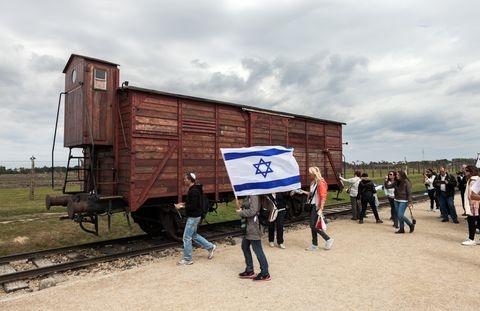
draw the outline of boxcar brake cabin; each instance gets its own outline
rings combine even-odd
[[[183,185],[184,172],[191,171],[196,173],[212,204],[233,200],[233,194],[219,148],[273,145],[293,147],[295,157],[300,167],[302,186],[307,187],[309,183],[308,166],[319,166],[331,189],[341,187],[337,169],[342,167],[342,127],[343,123],[218,101],[134,87],[125,82],[120,85],[118,64],[72,53],[65,67],[64,134],[64,146],[70,150],[62,197],[46,196],[47,209],[51,206],[67,206],[68,218],[78,221],[83,230],[98,234],[98,215],[106,213],[110,218],[111,213],[120,212],[129,213],[142,230],[151,234],[164,233],[171,238],[180,239],[183,224],[172,203],[181,202],[187,190]]]

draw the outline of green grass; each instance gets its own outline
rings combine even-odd
[[[61,191],[55,191],[48,187],[36,187],[34,193],[34,200],[30,200],[30,187],[21,186],[0,189],[0,257],[12,254],[73,245],[134,235],[143,233],[131,219],[131,228],[128,227],[125,217],[121,213],[113,215],[112,220],[111,232],[108,231],[107,216],[99,216],[99,236],[94,236],[83,231],[78,224],[71,220],[59,220],[60,216],[66,215],[66,207],[54,206],[48,211],[45,207],[45,196],[49,194],[54,196],[61,195]],[[218,205],[217,213],[209,213],[206,220],[210,223],[214,223],[229,220],[238,219],[233,202],[228,204],[222,203]],[[336,199],[337,191],[329,191],[327,199],[327,205],[340,202],[349,202],[349,197],[347,193],[341,192],[338,197],[340,201]],[[424,190],[422,174],[409,176],[413,184],[413,191],[420,191]],[[383,175],[372,179],[377,184],[383,184]],[[379,198],[384,196],[383,190],[378,192]]]

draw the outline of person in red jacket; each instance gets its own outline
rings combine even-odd
[[[319,167],[309,167],[309,172],[312,179],[309,191],[302,191],[303,194],[307,194],[312,203],[315,203],[315,208],[312,208],[310,216],[310,225],[312,237],[312,244],[305,249],[308,251],[314,251],[318,249],[318,234],[325,240],[325,244],[324,249],[328,250],[333,246],[334,239],[330,237],[326,234],[325,229],[318,229],[317,226],[318,222],[322,220],[324,207],[325,207],[327,196],[328,185],[322,176]]]

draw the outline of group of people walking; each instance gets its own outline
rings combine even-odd
[[[318,249],[318,234],[325,240],[324,249],[328,250],[332,247],[334,240],[325,232],[326,228],[323,213],[327,198],[328,185],[322,176],[319,167],[310,167],[309,171],[311,178],[311,183],[308,191],[296,189],[286,193],[275,193],[259,195],[250,195],[241,200],[235,199],[236,211],[241,219],[241,227],[243,235],[241,246],[245,261],[245,270],[239,273],[239,277],[256,281],[267,281],[271,279],[268,262],[262,247],[261,241],[264,229],[259,220],[259,212],[262,207],[274,205],[277,212],[276,219],[268,224],[268,240],[271,247],[275,246],[274,241],[276,236],[278,247],[282,249],[286,248],[284,243],[283,230],[284,221],[286,214],[286,196],[291,195],[304,194],[308,195],[308,200],[313,207],[310,214],[311,245],[306,248],[307,251],[314,251]],[[185,208],[187,220],[183,236],[184,252],[183,258],[176,265],[193,265],[192,252],[192,240],[208,251],[208,260],[213,258],[216,246],[196,232],[201,219],[200,197],[204,194],[201,185],[196,183],[196,177],[194,173],[186,173],[184,180],[185,185],[188,189],[186,202],[175,204],[176,209]],[[255,274],[252,250],[259,263],[260,272]]]
[[[318,234],[322,237],[325,242],[324,249],[330,250],[335,240],[327,234],[323,213],[326,202],[328,186],[321,174],[319,167],[309,167],[311,182],[308,190],[297,189],[288,193],[277,193],[247,196],[243,200],[235,199],[236,213],[241,217],[241,227],[243,235],[241,246],[245,261],[245,268],[243,272],[239,273],[239,277],[259,281],[267,281],[271,279],[268,262],[262,247],[261,241],[264,229],[258,218],[260,209],[269,203],[274,205],[278,213],[276,219],[268,224],[268,240],[271,247],[275,246],[274,240],[276,235],[278,247],[285,250],[283,230],[288,195],[303,194],[309,196],[307,201],[311,203],[310,220],[311,243],[305,250],[314,251],[318,249]],[[189,188],[186,202],[175,204],[175,208],[185,208],[187,220],[183,236],[184,255],[177,265],[189,265],[193,263],[192,256],[192,240],[208,251],[208,260],[213,258],[216,246],[197,233],[197,229],[201,219],[200,197],[204,194],[201,185],[197,184],[195,173],[186,173],[184,183]],[[390,171],[384,180],[383,188],[391,208],[391,219],[398,235],[405,233],[405,225],[412,234],[415,229],[415,219],[409,219],[405,214],[406,210],[413,208],[412,197],[412,183],[404,171]],[[431,169],[427,169],[424,175],[425,186],[430,199],[430,209],[434,210],[438,205],[441,212],[442,222],[448,222],[450,217],[454,223],[459,223],[453,200],[456,184],[461,181],[448,174],[442,166],[437,176]],[[340,175],[340,179],[350,185],[348,190],[352,211],[352,218],[362,224],[366,215],[367,206],[370,206],[375,217],[376,223],[383,223],[378,214],[377,208],[376,187],[366,174],[355,170],[353,178],[345,179]],[[477,245],[474,239],[476,231],[480,226],[479,206],[480,200],[480,180],[478,167],[473,166],[466,166],[462,167],[465,179],[463,191],[466,195],[466,200],[461,199],[468,225],[468,239],[461,243],[464,245]],[[258,260],[260,272],[255,274],[252,250]]]
[[[391,209],[391,218],[394,227],[398,229],[395,233],[400,234],[405,232],[404,225],[408,224],[410,234],[414,231],[415,225],[414,221],[405,216],[405,212],[407,208],[412,208],[411,183],[405,172],[401,171],[397,172],[391,170],[385,178],[383,188],[388,199]],[[340,176],[341,181],[349,184],[348,193],[349,192],[352,211],[352,220],[357,220],[362,225],[366,216],[367,207],[369,204],[375,217],[376,223],[383,223],[378,214],[378,199],[376,195],[376,186],[369,178],[367,173],[362,173],[359,171],[354,171],[354,177],[347,179]]]

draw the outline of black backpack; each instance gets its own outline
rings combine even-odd
[[[264,226],[268,226],[269,222],[269,217],[270,213],[268,209],[263,207],[261,207],[257,215],[259,222],[260,225]]]
[[[201,220],[204,220],[208,212],[211,212],[209,211],[213,210],[213,205],[208,198],[202,191],[202,193],[200,199],[200,207],[202,211],[201,218]]]

